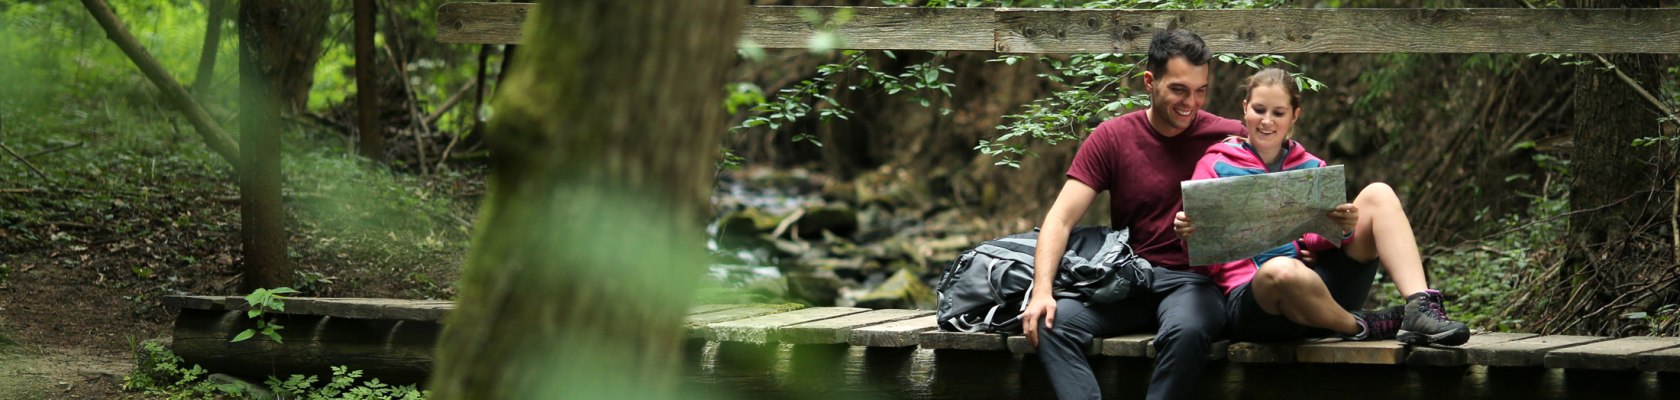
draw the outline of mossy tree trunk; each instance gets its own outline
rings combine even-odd
[[[724,122],[720,107],[726,67],[733,58],[741,3],[728,1],[568,0],[547,2],[538,8],[527,43],[505,89],[500,91],[487,139],[493,154],[491,193],[481,210],[456,309],[441,336],[431,386],[436,398],[673,398],[685,310],[704,261],[702,220]]]
[[[1634,284],[1653,281],[1672,260],[1672,243],[1668,243],[1669,195],[1672,161],[1661,160],[1660,146],[1636,147],[1631,144],[1636,138],[1661,136],[1660,114],[1629,85],[1591,55],[1581,55],[1589,63],[1578,67],[1573,99],[1575,103],[1570,195],[1570,256],[1562,278],[1551,296],[1570,318],[1538,317],[1543,332],[1569,332],[1589,334],[1618,334],[1617,322],[1623,313],[1641,307],[1623,294]],[[1656,94],[1660,71],[1657,55],[1605,54],[1606,59],[1648,91]],[[1587,1],[1568,2],[1565,6],[1588,8],[1659,7],[1657,1]],[[1648,286],[1644,289],[1653,292],[1667,289]]]
[[[281,197],[281,134],[283,129],[278,99],[281,87],[283,69],[273,67],[286,55],[284,19],[289,4],[281,0],[245,0],[240,2],[238,26],[239,36],[240,115],[240,154],[239,182],[241,201],[241,242],[243,246],[244,264],[240,292],[249,292],[258,288],[272,288],[290,285],[292,274],[287,258],[283,203]]]

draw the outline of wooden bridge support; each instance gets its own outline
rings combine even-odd
[[[687,393],[768,399],[885,398],[947,399],[1048,398],[1053,396],[1041,363],[1021,337],[937,331],[930,312],[751,305],[704,305],[691,308],[688,318],[689,339],[683,349]],[[1308,341],[1285,343],[1219,342],[1211,352],[1201,399],[1300,399],[1304,398],[1423,399],[1490,398],[1554,399],[1573,398],[1654,399],[1680,397],[1680,338],[1549,336],[1520,333],[1479,333],[1461,347],[1408,347],[1393,341],[1356,342]],[[250,325],[239,297],[168,297],[166,303],[182,310],[175,329],[174,350],[185,359],[211,370],[260,380],[269,375],[327,374],[329,366],[344,365],[394,384],[419,382],[432,370],[432,346],[444,315],[453,308],[448,302],[377,299],[288,299],[282,317],[284,344],[257,338],[235,344],[227,341]],[[1088,353],[1106,398],[1138,398],[1145,392],[1153,365],[1152,334],[1133,334],[1094,340]]]

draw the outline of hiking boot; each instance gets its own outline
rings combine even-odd
[[[1404,308],[1404,320],[1397,335],[1398,341],[1412,345],[1429,345],[1433,344],[1451,346],[1463,345],[1470,337],[1470,331],[1464,323],[1448,320],[1443,303],[1444,296],[1440,292],[1433,289],[1407,296]]]
[[[1346,337],[1346,339],[1359,341],[1391,339],[1396,337],[1396,333],[1400,330],[1404,314],[1403,310],[1399,305],[1380,310],[1368,311],[1355,311],[1351,312],[1362,331],[1357,335]]]

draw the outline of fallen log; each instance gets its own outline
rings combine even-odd
[[[261,336],[240,342],[230,342],[232,337],[255,325],[242,311],[231,310],[182,309],[173,331],[173,351],[189,364],[197,364],[209,370],[259,381],[269,376],[284,378],[293,374],[329,376],[333,365],[363,371],[364,379],[375,378],[394,384],[423,383],[432,370],[432,352],[440,327],[436,321],[388,319],[364,319],[307,315],[274,315],[275,321],[284,327],[280,332],[283,342],[276,342]]]

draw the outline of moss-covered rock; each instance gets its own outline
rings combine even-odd
[[[860,307],[878,309],[894,308],[905,309],[932,309],[937,301],[937,296],[931,288],[922,282],[915,274],[908,270],[899,270],[874,290],[856,299],[856,305]]]
[[[794,272],[786,275],[787,296],[790,300],[799,301],[814,306],[834,306],[839,295],[840,280],[833,272],[817,271],[815,272]]]
[[[825,230],[839,237],[849,237],[858,231],[859,223],[857,212],[849,207],[837,205],[826,205],[806,209],[802,218],[796,223],[800,237],[809,238],[820,237]]]

